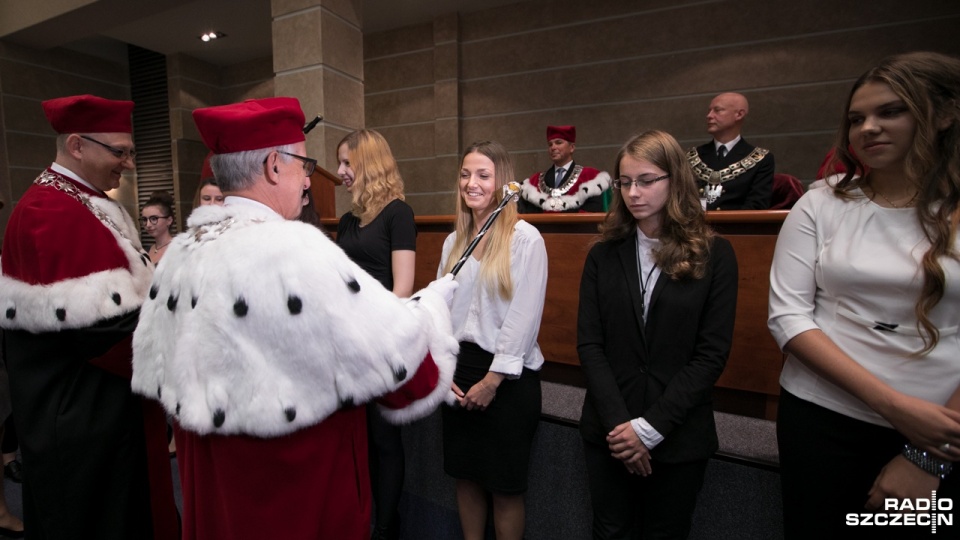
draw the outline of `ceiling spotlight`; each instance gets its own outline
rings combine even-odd
[[[207,42],[217,39],[221,38],[226,37],[225,33],[217,31],[211,31],[197,37],[202,41]]]

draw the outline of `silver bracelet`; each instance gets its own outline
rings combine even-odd
[[[921,450],[910,444],[905,444],[902,451],[902,455],[909,461],[924,471],[941,479],[945,479],[952,469],[952,462],[944,461],[930,455],[928,452]]]

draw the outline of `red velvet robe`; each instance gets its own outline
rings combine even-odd
[[[367,441],[365,408],[361,406],[342,410],[329,417],[323,422],[279,438],[261,438],[245,435],[201,435],[177,428],[176,435],[184,511],[184,540],[270,538],[293,540],[337,539],[348,540],[370,538],[371,493],[367,457]]]
[[[235,539],[258,538],[359,540],[369,538],[371,496],[369,481],[365,412],[354,405],[377,399],[389,421],[406,422],[426,415],[449,397],[458,344],[451,331],[445,296],[429,287],[402,301],[356,265],[324,233],[306,224],[288,220],[253,200],[229,200],[225,207],[200,207],[188,220],[188,230],[174,239],[154,275],[134,338],[133,390],[161,402],[178,421],[177,443],[184,503],[185,539]]]
[[[79,201],[51,186],[32,185],[17,204],[7,226],[2,257],[3,290],[0,295],[7,346],[7,360],[14,410],[25,467],[24,502],[26,527],[31,538],[115,538],[152,537],[159,540],[179,538],[165,434],[165,418],[161,408],[134,395],[128,386],[131,374],[131,338],[141,300],[130,294],[113,298],[117,305],[109,317],[98,318],[96,300],[86,308],[68,296],[98,298],[122,287],[112,288],[113,281],[130,282],[132,265],[150,265],[138,253],[139,243],[120,246],[124,241]],[[56,175],[92,199],[107,197],[67,178]],[[50,306],[49,320],[36,317]],[[129,231],[133,223],[127,217],[121,228]],[[28,292],[14,297],[14,285]]]

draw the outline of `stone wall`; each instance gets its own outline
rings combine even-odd
[[[460,149],[475,140],[495,139],[512,151],[519,178],[550,166],[545,147],[546,124],[576,124],[578,141],[575,157],[580,163],[610,171],[619,146],[633,133],[652,128],[668,130],[686,147],[706,143],[705,117],[710,98],[723,91],[736,91],[748,96],[751,110],[744,127],[744,138],[775,153],[777,170],[811,181],[836,134],[846,97],[855,78],[886,55],[914,50],[933,50],[960,56],[960,42],[954,38],[960,19],[960,3],[926,0],[911,2],[908,10],[898,1],[853,2],[768,0],[715,1],[669,0],[536,0],[472,13],[439,17],[434,22],[368,35],[364,39],[366,126],[381,131],[392,145],[406,183],[408,201],[418,214],[451,214]]]

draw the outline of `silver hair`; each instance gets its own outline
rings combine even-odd
[[[224,192],[233,192],[246,190],[254,185],[258,177],[262,175],[264,162],[272,151],[293,153],[294,145],[290,144],[276,147],[222,154],[216,154],[211,158],[210,162],[218,187]],[[285,163],[295,159],[281,152],[280,159]]]
[[[59,154],[64,154],[64,155],[68,153],[67,143],[66,141],[70,134],[58,134],[56,141],[56,149]]]

